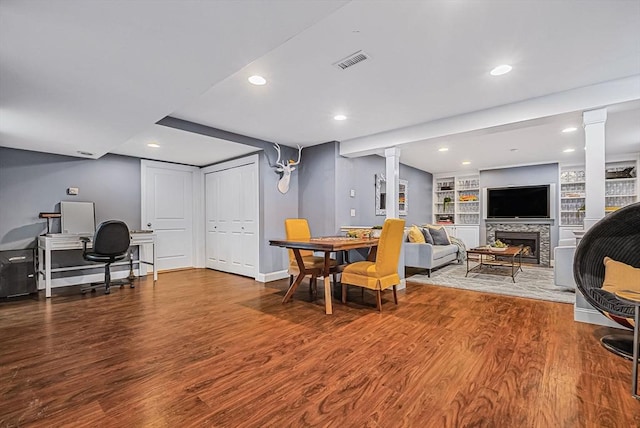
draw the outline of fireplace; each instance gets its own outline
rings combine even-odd
[[[512,222],[502,221],[496,222],[490,221],[486,221],[486,243],[494,242],[498,238],[495,234],[501,232],[506,232],[518,234],[532,234],[537,235],[537,243],[533,245],[525,244],[532,247],[536,255],[535,258],[528,258],[523,257],[523,261],[530,263],[539,263],[541,266],[550,267],[551,244],[551,222],[532,221],[528,222]],[[522,239],[510,236],[503,238],[507,243],[509,239]],[[534,238],[525,238],[528,239],[536,239]]]
[[[517,246],[522,245],[523,248],[522,253],[522,262],[529,263],[540,264],[540,233],[538,232],[503,231],[497,230],[495,233],[495,240],[499,240],[512,246]]]

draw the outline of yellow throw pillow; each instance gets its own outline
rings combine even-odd
[[[635,268],[624,263],[606,257],[604,258],[605,272],[605,276],[602,289],[611,293],[623,290],[632,290],[640,292],[640,268]]]
[[[408,234],[409,242],[414,243],[424,243],[426,242],[424,238],[424,236],[421,231],[417,226],[413,225],[409,230]]]

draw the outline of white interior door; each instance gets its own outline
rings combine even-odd
[[[193,240],[193,175],[197,168],[160,162],[143,161],[143,211],[142,226],[153,230],[157,236],[156,246],[158,270],[175,269],[193,267],[193,255],[194,251]]]
[[[206,267],[218,270],[228,271],[228,244],[229,236],[228,223],[223,216],[222,206],[219,202],[222,198],[224,186],[223,172],[205,173],[205,189],[206,211],[205,215],[206,227]]]
[[[211,172],[205,174],[206,224],[206,266],[210,268],[252,277],[257,276],[258,249],[258,195],[257,164],[251,163]]]
[[[231,265],[234,272],[245,276],[255,276],[256,270],[255,247],[257,246],[256,225],[257,219],[254,214],[256,210],[256,199],[257,191],[255,187],[256,177],[253,165],[246,165],[229,170],[231,183],[227,188],[235,197],[235,202],[229,212],[232,237],[231,250]]]

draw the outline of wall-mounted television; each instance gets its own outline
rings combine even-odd
[[[486,211],[488,219],[505,218],[551,218],[551,185],[536,185],[534,186],[527,186],[496,188],[488,188],[486,194]]]

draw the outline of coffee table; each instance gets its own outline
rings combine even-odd
[[[518,246],[510,246],[501,250],[497,250],[490,247],[480,247],[467,250],[467,270],[465,277],[471,272],[477,272],[482,270],[483,266],[500,267],[510,267],[512,280],[515,284],[515,276],[522,271],[522,253],[523,245]],[[469,255],[479,255],[479,264],[470,268],[469,263],[470,258]],[[482,272],[493,274],[490,270]]]

